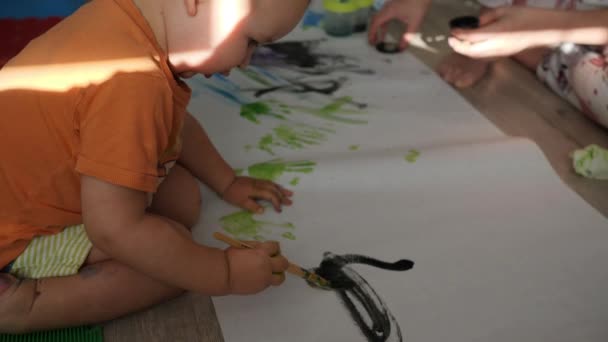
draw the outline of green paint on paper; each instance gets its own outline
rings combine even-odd
[[[350,145],[349,148],[350,151],[355,151],[359,150],[359,147],[361,146],[357,145]]]
[[[225,216],[220,219],[220,224],[224,230],[238,239],[263,241],[273,238],[271,237],[282,236],[286,233],[291,233],[289,239],[294,241],[295,237],[292,232],[287,232],[284,230],[292,230],[295,228],[293,224],[288,222],[284,223],[278,223],[262,221],[259,221],[253,218],[254,214],[247,211],[239,211],[232,214]],[[279,230],[278,233],[274,231]]]
[[[260,116],[266,116],[273,117],[278,119],[285,120],[284,116],[275,112],[271,102],[263,102],[254,102],[242,105],[240,113],[241,117],[245,118],[250,121],[254,123],[259,124],[260,122],[258,118]]]
[[[355,115],[366,114],[365,112],[358,110],[352,110],[344,109],[343,106],[354,102],[351,97],[346,96],[339,98],[328,104],[318,109],[300,106],[293,106],[292,108],[315,116],[325,120],[350,124],[368,124],[367,120],[355,119],[343,117],[346,115]]]
[[[299,184],[300,178],[298,177],[296,177],[292,179],[289,183],[289,184],[293,186],[297,186]]]
[[[415,163],[420,155],[420,152],[416,150],[413,149],[408,152],[408,153],[404,158],[407,162],[411,163]]]
[[[286,232],[281,235],[282,237],[290,240],[295,240],[296,238],[294,234],[290,232]]]
[[[273,129],[273,133],[263,136],[258,143],[258,148],[271,154],[271,155],[275,155],[273,148],[282,147],[292,149],[302,149],[308,146],[314,145],[318,145],[322,142],[327,140],[327,134],[336,132],[326,128],[321,128],[303,124],[297,124],[295,125],[279,125]]]
[[[260,179],[268,180],[276,182],[285,172],[298,173],[310,173],[314,171],[315,162],[309,161],[305,161],[285,162],[280,159],[276,159],[265,162],[259,163],[252,165],[248,168],[248,172],[249,176]]]

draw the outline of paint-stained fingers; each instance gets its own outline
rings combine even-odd
[[[293,191],[287,189],[279,185],[279,188],[282,193],[285,197],[292,197],[294,193],[293,192]]]
[[[240,207],[245,209],[253,213],[259,214],[263,214],[264,210],[263,206],[262,206],[252,199],[248,198],[240,204]]]
[[[254,193],[254,197],[266,200],[271,202],[274,208],[277,212],[281,212],[281,204],[283,201],[283,197],[284,197],[277,187],[273,183],[269,182],[261,182],[256,184],[256,188]]]

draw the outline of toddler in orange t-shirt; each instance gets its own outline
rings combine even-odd
[[[35,40],[0,71],[0,189],[0,318],[0,332],[21,332],[101,322],[154,305],[188,290],[211,295],[252,294],[282,283],[288,264],[276,242],[259,243],[251,250],[213,248],[194,243],[189,231],[199,218],[201,198],[198,181],[205,183],[227,202],[258,214],[264,210],[255,200],[269,200],[277,211],[291,203],[292,192],[272,182],[237,176],[213,146],[202,127],[186,111],[191,91],[181,79],[196,74],[226,73],[236,66],[246,66],[256,46],[283,37],[297,24],[310,1],[306,0],[185,0],[188,10],[178,0],[94,0]]]

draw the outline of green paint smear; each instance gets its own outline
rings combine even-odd
[[[343,105],[352,104],[353,102],[352,97],[347,96],[339,98],[328,104],[318,109],[300,106],[293,106],[292,108],[315,116],[325,120],[350,124],[368,124],[367,120],[347,118],[343,115],[353,115],[366,114],[365,112],[358,110],[351,110],[343,109]]]
[[[243,175],[244,170],[240,168],[236,168],[238,169],[234,169],[235,174],[238,176],[239,176]]]
[[[249,176],[260,179],[268,180],[276,182],[285,172],[296,173],[303,173],[308,174],[314,171],[315,162],[309,161],[305,161],[285,162],[280,159],[275,159],[270,161],[259,163],[252,165],[248,168],[248,172]]]
[[[272,155],[275,155],[274,148],[281,147],[292,149],[302,149],[308,146],[317,145],[327,140],[327,134],[336,132],[327,128],[323,128],[302,124],[298,124],[296,125],[280,125],[274,128],[272,133],[266,135],[261,138],[258,143],[258,148],[263,151],[265,151]]]
[[[220,218],[220,224],[224,230],[233,236],[238,239],[264,241],[269,239],[270,237],[292,232],[285,232],[285,230],[292,230],[295,228],[293,224],[288,222],[284,223],[278,223],[254,220],[253,213],[247,211],[239,211],[232,214]],[[294,241],[295,235],[291,234],[289,239]],[[279,230],[279,232],[275,234],[275,230]]]
[[[357,145],[350,145],[349,148],[350,151],[355,151],[359,150],[359,147],[361,146]]]
[[[407,162],[412,163],[416,162],[419,156],[420,156],[420,152],[416,150],[413,149],[408,152],[408,153],[404,158]]]
[[[283,238],[291,240],[295,240],[296,238],[294,234],[290,232],[286,232],[281,235]]]
[[[260,122],[258,116],[264,116],[273,117],[278,119],[285,120],[286,118],[282,115],[275,112],[272,107],[271,102],[262,102],[260,101],[242,105],[240,113],[241,117],[245,118],[250,121],[254,123],[259,124]]]
[[[293,186],[297,186],[299,184],[300,178],[298,177],[296,177],[292,179],[289,183],[289,184]]]

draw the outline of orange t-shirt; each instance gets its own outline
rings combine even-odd
[[[182,82],[175,79],[168,65],[166,53],[160,48],[150,27],[136,6],[129,0],[94,0],[32,42],[0,71],[0,269],[22,253],[33,237],[58,233],[66,226],[81,223],[80,174],[89,175],[108,182],[150,193],[155,192],[168,167],[177,160],[181,148],[180,133],[191,90]]]

